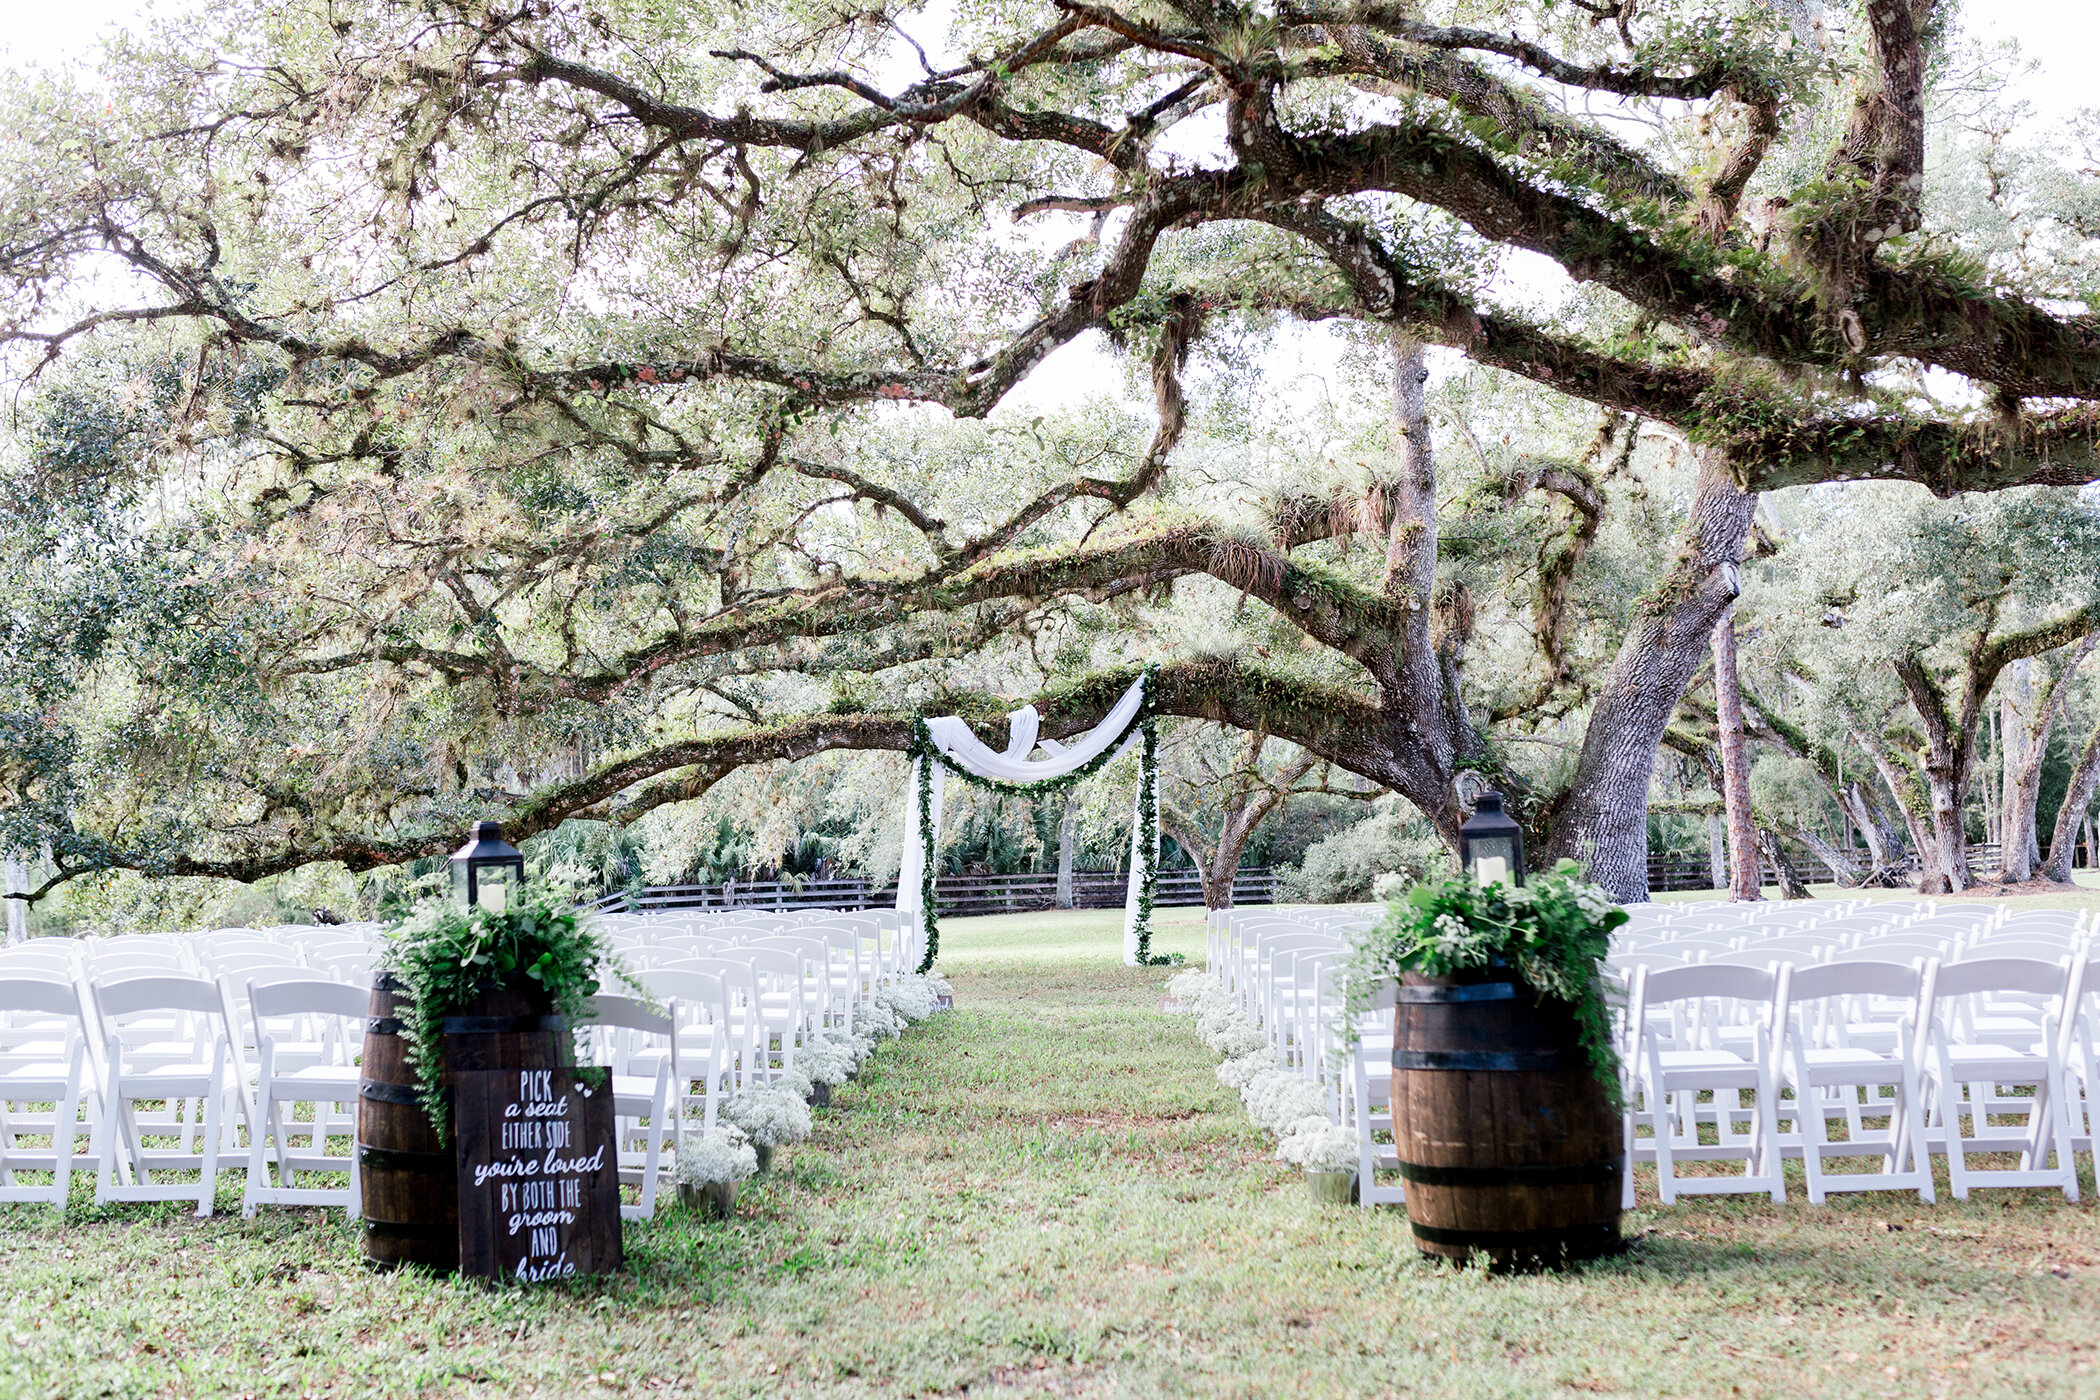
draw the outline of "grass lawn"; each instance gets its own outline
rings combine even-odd
[[[2100,1393],[2100,1235],[2091,1205],[2036,1192],[1996,1192],[1930,1208],[1905,1195],[1848,1200],[1827,1208],[1742,1199],[1636,1212],[1629,1255],[1570,1275],[1503,1279],[1419,1263],[1399,1212],[1317,1208],[1223,1088],[1188,1019],[1158,1014],[1164,972],[1119,966],[1119,915],[1111,912],[950,921],[942,937],[958,1008],[892,1042],[724,1224],[703,1224],[674,1205],[627,1231],[629,1270],[613,1280],[525,1291],[366,1271],[353,1232],[320,1211],[276,1210],[242,1223],[230,1177],[221,1218],[199,1223],[174,1208],[75,1205],[62,1221],[46,1207],[0,1207],[0,1396],[519,1394],[1121,1396],[2019,1396]],[[1158,947],[1201,957],[1200,917],[1165,910]]]

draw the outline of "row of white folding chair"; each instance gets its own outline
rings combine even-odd
[[[1331,937],[1316,921],[1299,917],[1296,913],[1250,912],[1226,923],[1222,949],[1223,964],[1227,971],[1228,984],[1235,993],[1244,1012],[1261,1021],[1260,982],[1263,966],[1260,946],[1267,938],[1312,935]]]
[[[712,1128],[717,1118],[721,1095],[761,1081],[761,1019],[756,1008],[756,985],[748,969],[709,971],[699,968],[650,969],[641,976],[644,989],[658,1002],[676,1009],[675,1032],[678,1042],[679,1072],[675,1086],[680,1117],[699,1116],[704,1130]]]
[[[363,990],[318,978],[247,986],[258,1056],[254,1099],[243,1092],[238,1037],[232,1032],[228,987],[195,978],[147,978],[97,985],[48,979],[0,979],[0,1015],[28,1012],[43,1029],[67,1031],[39,1046],[42,1054],[0,1057],[0,1200],[64,1201],[75,1167],[88,1164],[97,1172],[97,1200],[196,1200],[199,1215],[210,1213],[222,1156],[234,1143],[228,1111],[237,1107],[249,1130],[244,1215],[265,1204],[307,1204],[359,1209],[354,1115],[359,1089],[355,1053],[366,1010]],[[680,1103],[670,1086],[681,1083],[675,1036],[676,1002],[660,1013],[621,998],[600,998],[590,1022],[617,1027],[628,1039],[611,1043],[622,1182],[639,1187],[642,1201],[628,1215],[653,1211],[668,1132],[674,1156]],[[171,1012],[186,1021],[190,1039],[129,1044],[121,1034],[128,1022]],[[643,1062],[634,1039],[649,1031],[666,1038],[653,1061]],[[341,1174],[346,1185],[301,1186],[298,1177],[310,1173]],[[711,1084],[699,1095],[706,1125],[712,1127],[717,1101]],[[195,1172],[195,1183],[154,1182],[154,1171]],[[51,1172],[50,1184],[23,1184],[18,1172]],[[171,1105],[156,1116],[142,1112],[139,1105],[157,1099]],[[31,1118],[24,1108],[45,1103],[54,1111]],[[85,1160],[76,1151],[83,1128],[91,1146]],[[24,1144],[33,1136],[49,1139],[49,1146]],[[150,1139],[176,1137],[173,1149]]]
[[[1245,945],[1248,933],[1259,926],[1281,923],[1300,929],[1318,929],[1329,919],[1362,921],[1375,917],[1373,910],[1364,906],[1258,906],[1211,911],[1206,916],[1206,966],[1223,974],[1226,986],[1237,994],[1243,991]]]
[[[668,949],[703,952],[696,942],[719,946],[721,941],[749,942],[763,937],[798,936],[822,938],[834,945],[834,980],[854,983],[853,1001],[865,1006],[880,978],[906,971],[902,945],[893,920],[886,925],[877,913],[806,912],[792,915],[758,914],[713,918],[679,918],[617,928],[611,936],[622,956],[643,966],[662,961]]]
[[[299,950],[268,943],[223,944],[207,950],[190,950],[160,942],[98,941],[46,938],[0,950],[0,972],[37,970],[104,981],[138,975],[230,975],[238,979],[249,970],[289,966],[340,980],[361,980],[371,970],[372,953],[341,944],[303,956]]]
[[[623,948],[620,956],[635,971],[678,964],[691,959],[742,955],[739,950],[754,949],[794,952],[807,958],[805,998],[819,1013],[811,1029],[829,1026],[850,1032],[856,1007],[867,1005],[879,976],[854,930],[802,924],[792,933],[767,932],[759,929],[705,936],[694,934],[669,935],[654,943]]]
[[[1628,1021],[1638,1039],[1628,1046],[1627,1151],[1655,1158],[1663,1200],[1688,1192],[1759,1191],[1783,1200],[1782,1156],[1802,1157],[1810,1200],[1820,1203],[1829,1191],[1911,1189],[1932,1200],[1930,1153],[1945,1152],[1954,1193],[1964,1198],[1972,1185],[2051,1186],[2076,1199],[2077,1185],[2065,1095],[2067,1039],[2055,1024],[2066,999],[2079,997],[2086,963],[1980,959],[1954,964],[1860,961],[1767,969],[1725,964],[1639,972]],[[1739,1176],[1679,1178],[1674,1163],[1687,1159],[1742,1159]],[[2015,1150],[2017,1167],[1979,1170],[1968,1163],[1970,1153]],[[1880,1171],[1827,1173],[1828,1158],[1880,1158]],[[2008,995],[2042,1003],[2031,1017],[2001,1015]],[[1992,1115],[2024,1117],[2018,1130],[1991,1124]],[[1842,1119],[1847,1136],[1831,1142],[1828,1127]],[[1651,1135],[1637,1139],[1635,1125],[1644,1113]],[[2006,1086],[2032,1088],[2031,1095],[2005,1096]],[[1908,1006],[1892,1020],[1877,1007]]]

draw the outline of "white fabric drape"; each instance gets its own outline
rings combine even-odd
[[[1074,742],[1042,741],[1040,745],[1050,756],[1039,761],[1028,756],[1037,748],[1041,717],[1032,705],[1009,714],[1010,739],[1005,751],[994,750],[977,737],[962,718],[950,716],[927,720],[928,731],[944,762],[977,776],[1018,784],[1040,783],[1067,775],[1093,761],[1121,739],[1143,708],[1145,680],[1139,677],[1095,728]],[[924,915],[922,888],[924,845],[920,829],[919,783],[925,780],[923,759],[911,764],[905,795],[904,842],[900,867],[897,906],[901,926],[913,930],[923,941]],[[1134,807],[1124,942],[1126,963],[1137,964],[1137,916],[1143,881],[1142,843],[1149,839],[1156,858],[1158,839],[1156,816],[1150,833],[1141,831],[1142,791]],[[942,828],[943,764],[933,764],[930,810],[936,850]],[[1118,751],[1142,742],[1142,734],[1132,729]]]

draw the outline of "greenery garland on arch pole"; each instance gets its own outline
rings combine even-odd
[[[1151,920],[1155,902],[1157,872],[1158,770],[1155,690],[1157,665],[1145,666],[1139,710],[1127,727],[1094,758],[1067,773],[1033,783],[1013,782],[969,772],[941,752],[923,715],[914,719],[909,756],[920,774],[915,784],[921,847],[920,891],[926,947],[917,971],[929,972],[938,955],[937,877],[931,779],[934,765],[976,787],[1005,795],[1037,798],[1067,793],[1118,757],[1134,732],[1140,735],[1141,772],[1133,843],[1141,871],[1136,921],[1138,966],[1161,966],[1179,962],[1178,956],[1155,956],[1150,953]]]

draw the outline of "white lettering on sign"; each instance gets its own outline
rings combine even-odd
[[[606,1191],[618,1165],[607,1121],[611,1096],[593,1091],[604,1083],[605,1070],[564,1068],[516,1069],[463,1076],[457,1102],[462,1107],[460,1149],[462,1263],[468,1270],[527,1281],[562,1278],[619,1267],[617,1196]]]

